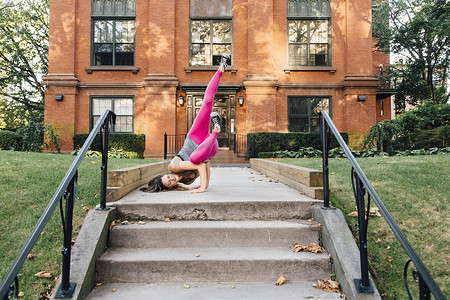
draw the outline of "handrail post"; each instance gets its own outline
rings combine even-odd
[[[165,131],[164,136],[164,160],[168,159],[167,158],[167,134]]]
[[[61,281],[61,284],[55,296],[56,299],[65,298],[71,298],[76,285],[76,283],[70,283],[71,246],[73,223],[73,213],[76,190],[78,174],[77,170],[75,174],[71,180],[67,190],[63,197],[66,199],[65,217],[64,220],[64,245],[62,250],[63,258]]]
[[[107,181],[107,177],[108,149],[109,135],[111,119],[109,115],[100,129],[100,134],[102,151],[101,182],[101,193],[100,206],[97,210],[107,210],[110,209],[106,207],[106,197]]]
[[[355,174],[356,184],[356,200],[358,216],[358,230],[359,234],[360,256],[361,275],[361,279],[354,279],[355,285],[359,293],[373,293],[374,291],[370,284],[369,280],[368,259],[367,234],[367,224],[365,218],[365,203],[364,199],[365,193],[365,189],[363,184],[361,180],[357,174]]]
[[[427,285],[420,273],[419,271],[419,288],[420,300],[429,300],[431,299],[430,290]]]
[[[330,203],[329,180],[329,167],[328,162],[329,142],[330,132],[329,127],[321,112],[320,117],[320,135],[322,146],[322,158],[323,180],[323,184],[324,204],[324,208],[330,208]]]

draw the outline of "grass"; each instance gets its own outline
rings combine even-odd
[[[4,277],[8,269],[28,237],[76,156],[70,155],[0,151],[0,279]],[[26,261],[18,276],[20,288],[19,290],[24,293],[23,299],[45,299],[44,293],[51,290],[55,284],[55,279],[60,273],[62,269],[62,259],[61,250],[63,243],[63,237],[59,207],[57,207],[31,253],[35,258]],[[100,174],[101,158],[89,158],[85,157],[79,168],[78,183],[74,212],[74,237],[80,228],[87,213],[83,207],[87,206],[90,210],[100,203]],[[157,160],[128,159],[117,159],[109,158],[108,163],[108,169],[112,170],[153,162]],[[52,274],[51,278],[39,278],[34,275],[40,271],[46,271]]]
[[[449,216],[450,174],[450,155],[437,155],[433,156],[384,157],[356,159],[380,197],[446,297],[450,294],[449,268],[450,256],[450,220]],[[368,237],[368,247],[370,270],[375,279],[376,285],[384,299],[408,299],[403,282],[403,270],[408,257],[383,217],[372,217],[369,222]],[[357,233],[355,229],[357,218],[348,216],[356,207],[351,184],[351,167],[347,159],[330,159],[329,164],[331,199],[332,205],[342,210],[355,237]],[[323,165],[321,159],[279,159],[278,161],[291,164],[321,170]],[[408,279],[410,288],[418,285]],[[408,274],[414,269],[410,266]],[[417,294],[412,298],[418,298]]]

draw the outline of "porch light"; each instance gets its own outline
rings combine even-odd
[[[183,106],[184,102],[184,98],[181,94],[178,98],[178,101],[180,106]]]
[[[242,95],[240,95],[238,99],[238,102],[240,106],[242,106],[244,102],[244,99]]]
[[[365,101],[366,100],[366,96],[360,95],[358,95],[358,101]]]

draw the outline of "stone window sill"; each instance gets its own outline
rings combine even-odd
[[[310,66],[300,67],[289,66],[284,68],[284,72],[287,74],[289,74],[292,72],[329,72],[332,74],[334,74],[336,72],[337,68],[335,67],[326,67],[328,66],[314,67]]]
[[[218,68],[218,66],[203,66],[199,67],[192,66],[188,67],[185,67],[185,72],[189,74],[193,71],[216,71]],[[237,68],[233,67],[229,67],[225,70],[228,71],[230,71],[231,73],[235,73],[239,70]]]
[[[138,73],[140,69],[139,67],[131,66],[88,66],[87,68],[86,66],[86,71],[88,74],[92,74],[95,71],[130,71],[134,74],[136,74]]]

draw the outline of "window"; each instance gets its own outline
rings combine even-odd
[[[330,20],[331,16],[330,1],[324,0],[288,0],[288,49],[289,55],[288,62],[290,66],[330,66]]]
[[[91,100],[92,109],[91,110],[91,127],[93,127],[99,118],[103,113],[105,109],[109,109],[116,114],[116,123],[111,130],[116,133],[132,133],[134,125],[134,110],[133,112],[134,103],[133,98],[117,97],[93,97]]]
[[[288,128],[289,132],[319,132],[319,116],[320,112],[324,110],[330,113],[330,98],[316,97],[288,97]]]
[[[93,50],[92,61],[92,65],[99,66],[117,66],[121,65],[130,66],[134,65],[135,39],[135,0],[93,0],[92,5],[92,17],[93,35],[92,46]]]
[[[190,66],[215,66],[220,64],[221,53],[226,53],[231,54],[232,46],[232,20],[198,20],[192,19],[191,22],[190,49]],[[231,59],[229,59],[227,64],[231,65]]]

